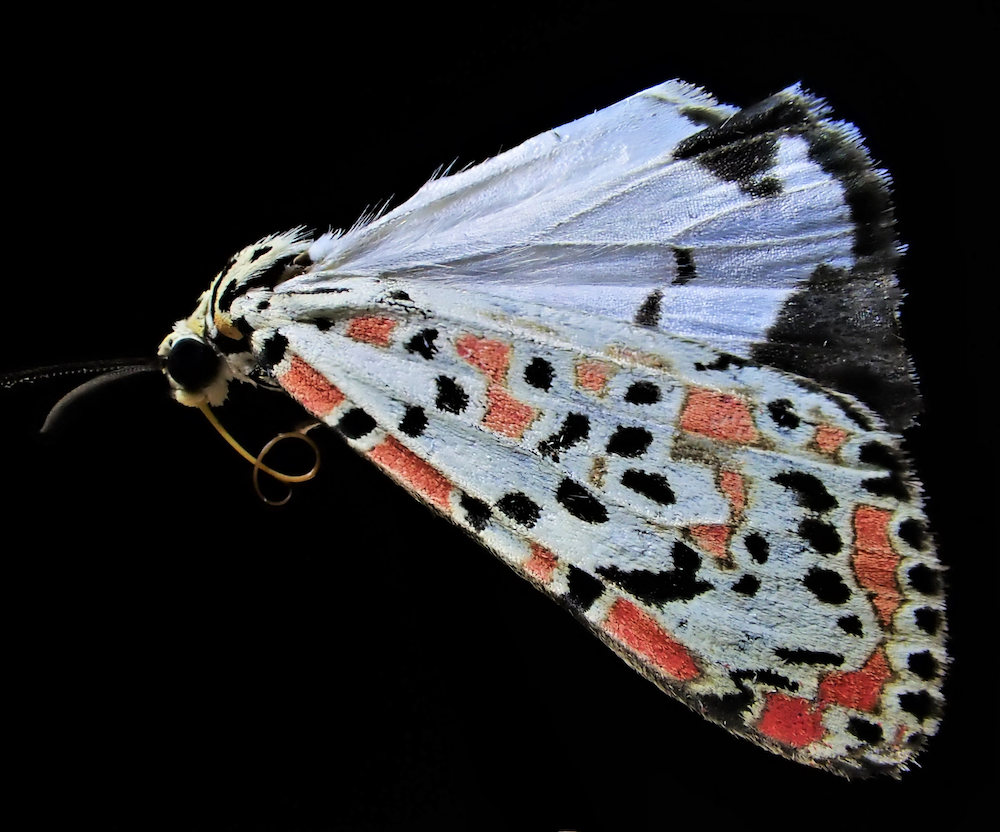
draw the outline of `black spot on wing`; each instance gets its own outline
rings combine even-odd
[[[677,275],[672,282],[672,285],[683,285],[696,278],[697,274],[694,262],[693,253],[693,249],[678,247],[674,247],[673,252],[677,269]]]
[[[901,502],[907,502],[910,498],[910,490],[901,476],[897,473],[893,473],[886,477],[864,479],[861,486],[874,495],[884,497],[892,497]]]
[[[810,511],[823,513],[837,507],[838,502],[827,490],[819,478],[811,474],[795,470],[783,472],[774,476],[771,480],[794,493],[797,503]]]
[[[781,181],[777,177],[771,176],[766,176],[756,179],[751,179],[741,188],[749,195],[756,198],[763,198],[776,196],[782,193],[783,189]]]
[[[938,595],[941,591],[940,573],[924,564],[917,564],[910,569],[908,573],[908,580],[912,588],[925,595],[933,596]]]
[[[539,443],[538,449],[541,454],[550,458],[555,462],[559,461],[561,452],[584,440],[588,437],[590,428],[590,420],[586,415],[575,413],[569,413],[558,431]]]
[[[924,681],[929,681],[939,676],[941,672],[941,668],[937,659],[927,650],[916,653],[910,654],[907,659],[907,663],[908,669]]]
[[[372,417],[360,408],[352,408],[341,417],[337,424],[337,428],[349,439],[358,439],[366,435],[376,428],[376,422]]]
[[[840,605],[846,603],[851,596],[851,592],[840,574],[831,570],[813,567],[803,579],[803,583],[810,592],[820,601],[827,604]]]
[[[709,127],[681,141],[672,153],[675,159],[691,159],[721,179],[737,184],[744,193],[759,198],[773,196],[781,192],[781,182],[774,177],[763,175],[774,166],[779,133],[791,131],[800,132],[809,121],[809,111],[805,102],[797,96],[777,95],[739,112],[720,125]]]
[[[943,620],[941,613],[935,609],[926,607],[916,609],[914,615],[914,619],[917,626],[926,633],[933,636],[937,634],[941,627]]]
[[[279,363],[284,358],[288,345],[288,339],[283,335],[276,331],[265,340],[257,356],[258,363],[269,373],[273,370],[273,367]]]
[[[751,597],[755,595],[760,586],[760,581],[755,575],[747,574],[740,578],[738,582],[731,587],[733,591],[746,596]]]
[[[490,507],[484,502],[467,494],[463,493],[460,499],[460,505],[465,513],[466,520],[472,528],[479,532],[483,531],[489,522],[492,515]]]
[[[726,115],[715,108],[699,105],[685,105],[679,109],[679,113],[693,123],[699,125],[717,127],[723,124],[726,119]]]
[[[403,417],[398,426],[400,431],[409,436],[415,438],[421,436],[429,423],[425,412],[423,408],[418,406],[407,406]]]
[[[323,287],[317,287],[309,289],[300,289],[295,292],[293,296],[317,295],[340,294],[349,293],[352,289],[342,286],[325,286]]]
[[[792,402],[787,399],[780,399],[768,403],[767,407],[771,418],[778,427],[793,429],[797,428],[800,424],[800,419],[794,412]]]
[[[770,97],[727,118],[721,123],[701,131],[679,142],[672,155],[677,159],[690,159],[702,153],[740,142],[749,138],[803,126],[808,123],[810,114],[806,102],[797,96],[780,94]]]
[[[496,504],[497,509],[512,520],[527,528],[533,527],[537,522],[540,516],[540,507],[526,495],[520,492],[513,492],[502,497]]]
[[[755,692],[746,684],[749,679],[759,686],[786,690],[794,693],[800,688],[799,683],[771,670],[739,670],[730,672],[730,678],[738,688],[738,692],[725,694],[721,696],[712,694],[702,695],[699,699],[699,703],[706,716],[727,725],[737,725],[745,721],[745,713],[752,707],[756,700]]]
[[[618,426],[616,430],[607,443],[606,450],[607,454],[629,458],[637,458],[644,454],[653,440],[652,434],[647,429],[636,427]]]
[[[469,400],[468,394],[456,383],[455,379],[444,376],[438,376],[435,380],[437,387],[437,392],[435,404],[438,409],[460,415],[466,408]]]
[[[272,246],[263,246],[263,247],[256,249],[253,253],[250,259],[250,262],[254,262],[272,250]]]
[[[669,505],[675,503],[675,496],[665,477],[659,474],[629,468],[621,477],[622,484],[627,488],[649,499],[662,505]]]
[[[571,565],[568,568],[568,600],[575,607],[581,611],[586,611],[603,594],[605,587],[601,581],[587,572]]]
[[[671,601],[689,600],[713,588],[711,583],[697,578],[696,574],[701,562],[699,555],[686,545],[678,541],[673,544],[672,552],[673,570],[654,572],[647,570],[633,570],[627,571],[614,567],[598,567],[598,573],[644,603],[659,606]]]
[[[863,463],[879,467],[888,471],[889,475],[883,478],[863,480],[862,486],[872,493],[881,496],[891,496],[901,501],[907,501],[910,497],[910,492],[903,478],[905,466],[898,452],[894,449],[881,443],[873,441],[864,444],[859,451],[859,460]]]
[[[918,691],[916,692],[907,692],[899,695],[899,702],[901,708],[912,715],[921,723],[932,716],[936,716],[940,711],[940,707],[936,700],[926,691]]]
[[[767,561],[769,554],[769,545],[763,535],[757,532],[751,532],[744,540],[744,544],[752,559],[761,565]]]
[[[899,537],[906,543],[913,548],[919,551],[923,551],[927,547],[929,540],[926,526],[922,521],[911,518],[903,520],[899,525],[898,530]]]
[[[628,388],[624,397],[626,402],[639,405],[652,404],[659,402],[661,399],[661,389],[655,384],[648,381],[639,381],[631,384]]]
[[[863,626],[860,618],[855,615],[839,617],[836,624],[845,632],[851,635],[858,636],[863,636]]]
[[[413,336],[405,345],[405,349],[412,354],[417,354],[427,360],[431,360],[438,349],[434,342],[439,333],[437,329],[429,328],[422,330]]]
[[[844,661],[844,655],[827,652],[802,649],[778,648],[774,651],[776,656],[787,664],[806,665],[822,665],[840,667]]]
[[[772,196],[781,192],[781,184],[777,178],[762,175],[774,166],[778,140],[774,136],[762,135],[739,138],[717,148],[701,152],[696,158],[697,163],[719,178],[737,185],[742,192],[752,197]],[[675,154],[687,152],[686,148],[679,146]]]
[[[861,446],[859,453],[859,460],[864,464],[875,466],[891,471],[901,471],[904,467],[898,453],[892,448],[880,442],[870,441]]]
[[[721,695],[715,694],[703,694],[698,698],[699,708],[708,718],[726,725],[737,725],[743,722],[746,714],[757,700],[754,693],[737,674],[731,672],[730,676],[738,687],[737,691]]]
[[[555,374],[551,363],[539,357],[534,357],[525,369],[524,374],[525,381],[534,388],[543,390],[547,392],[550,388]]]
[[[316,328],[320,332],[325,332],[331,329],[334,323],[333,320],[327,317],[316,317],[310,321]]]
[[[751,363],[747,360],[728,353],[720,353],[715,360],[708,364],[704,364],[700,362],[695,362],[694,366],[697,371],[702,372],[710,370],[721,371],[725,371],[731,366],[738,368],[742,368]]]
[[[871,745],[875,745],[883,741],[883,729],[878,725],[857,717],[850,717],[846,729],[848,733],[865,743]]]
[[[651,327],[655,327],[659,325],[661,314],[661,306],[663,295],[662,291],[658,289],[650,293],[643,302],[636,313],[634,321],[637,325]]]
[[[817,552],[824,555],[830,555],[838,553],[841,549],[842,543],[840,536],[832,524],[813,518],[807,518],[799,524],[798,531],[799,535]]]
[[[770,686],[794,692],[798,690],[800,686],[798,682],[793,681],[783,675],[771,670],[758,670],[754,671],[740,671],[740,674],[746,678],[751,678],[759,684]]]
[[[558,487],[556,494],[557,502],[570,514],[578,519],[591,524],[599,524],[607,522],[609,518],[606,507],[584,487],[570,479],[564,479]]]

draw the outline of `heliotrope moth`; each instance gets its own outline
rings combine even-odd
[[[641,674],[715,723],[789,758],[843,774],[898,773],[939,725],[945,627],[940,569],[929,537],[917,484],[900,443],[920,404],[898,327],[897,245],[886,174],[875,168],[854,127],[832,120],[823,102],[795,87],[740,111],[683,82],[668,82],[537,137],[474,167],[433,179],[402,204],[349,230],[312,236],[299,229],[266,237],[236,254],[159,348],[175,396],[182,404],[221,406],[233,381],[284,391],[417,497],[457,524],[572,614]]]

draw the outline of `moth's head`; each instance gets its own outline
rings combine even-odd
[[[251,340],[254,329],[241,313],[242,305],[251,292],[256,300],[260,292],[270,292],[279,284],[303,269],[295,260],[307,251],[310,241],[301,228],[267,237],[235,254],[202,295],[192,315],[174,324],[173,330],[160,344],[158,354],[176,400],[188,406],[221,405],[227,397],[229,385],[233,380],[270,386],[267,374],[257,363]]]
[[[229,383],[236,377],[228,361],[205,336],[204,329],[198,316],[193,314],[190,318],[176,322],[172,331],[161,343],[158,350],[163,371],[171,385],[173,397],[180,403],[191,406],[199,406],[206,403],[213,406],[221,405],[227,396]]]

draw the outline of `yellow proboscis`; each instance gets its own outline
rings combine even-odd
[[[201,403],[198,407],[224,440],[244,458],[253,465],[253,482],[258,495],[263,501],[271,505],[283,505],[290,499],[291,491],[281,500],[277,501],[267,498],[259,487],[259,473],[263,472],[274,479],[289,485],[308,481],[314,478],[318,472],[320,464],[320,452],[318,446],[306,433],[318,424],[316,423],[302,430],[281,433],[267,442],[257,456],[252,455],[236,440],[220,422],[207,403]],[[315,462],[308,472],[301,474],[287,474],[276,470],[264,464],[263,459],[278,443],[287,439],[298,439],[307,443],[314,450]]]

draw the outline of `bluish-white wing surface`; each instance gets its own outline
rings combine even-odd
[[[668,82],[540,136],[468,170],[430,181],[408,201],[365,227],[322,236],[309,250],[315,265],[299,281],[320,283],[343,277],[381,277],[432,281],[497,296],[586,311],[696,339],[738,356],[755,358],[859,396],[899,427],[905,424],[915,409],[915,395],[896,329],[897,292],[892,275],[897,253],[884,175],[873,168],[852,127],[828,120],[824,104],[793,87],[744,112],[716,103],[708,94],[680,82]]]
[[[849,773],[898,768],[936,726],[938,674],[928,681],[913,670],[915,655],[939,668],[946,662],[940,636],[931,637],[917,624],[921,616],[941,614],[938,596],[908,576],[933,570],[917,488],[909,479],[896,437],[863,405],[798,378],[653,329],[508,298],[458,297],[455,287],[431,281],[352,278],[318,285],[292,279],[270,293],[250,292],[232,307],[253,329],[253,347],[285,389],[408,489],[457,523],[585,621],[596,634],[658,685],[726,727],[799,760]]]

